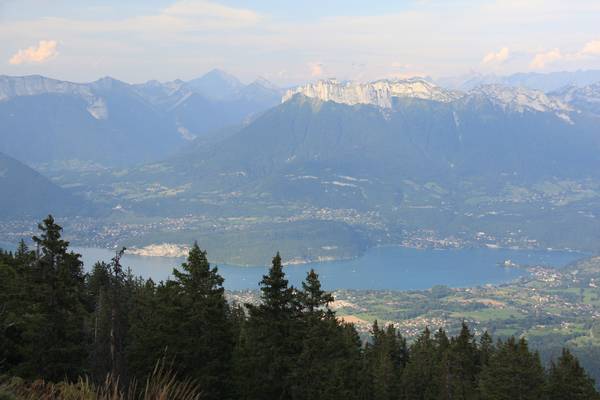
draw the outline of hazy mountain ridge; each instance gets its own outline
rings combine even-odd
[[[173,218],[179,226],[154,232],[146,227],[143,234],[133,233],[131,245],[162,243],[185,243],[197,236],[211,242],[211,251],[227,255],[226,247],[255,253],[256,260],[264,256],[262,242],[288,249],[291,257],[309,259],[350,257],[375,244],[439,245],[462,246],[480,242],[479,232],[486,232],[490,245],[573,247],[592,248],[599,237],[593,224],[596,213],[600,213],[600,188],[595,183],[600,175],[600,139],[598,132],[598,113],[593,111],[597,92],[594,86],[549,93],[517,87],[485,84],[467,92],[449,91],[422,80],[398,81],[379,81],[375,87],[328,81],[323,100],[315,90],[312,98],[290,90],[284,102],[253,115],[243,122],[194,139],[193,118],[203,112],[228,116],[231,111],[222,104],[243,104],[246,91],[273,93],[263,81],[229,93],[231,100],[225,103],[200,95],[178,80],[164,84],[151,82],[131,88],[109,80],[98,84],[109,107],[109,120],[137,115],[124,105],[111,112],[111,107],[124,99],[152,110],[166,110],[163,115],[178,116],[172,135],[187,144],[181,151],[140,166],[115,169],[96,168],[53,174],[56,183],[73,188],[85,197],[113,208],[123,218]],[[43,110],[74,99],[60,94],[45,94],[53,99]],[[74,115],[86,114],[86,124],[95,121],[81,100],[77,113],[69,114],[75,126]],[[11,101],[24,101],[32,98],[24,95]],[[570,232],[557,238],[552,232]],[[207,126],[199,120],[198,130]]]
[[[41,217],[51,213],[60,213],[64,215],[72,215],[78,213],[89,213],[90,209],[84,200],[76,197],[53,183],[48,179],[24,164],[12,158],[0,153],[0,187],[2,187],[2,194],[0,198],[0,217]]]
[[[468,91],[480,85],[495,84],[516,87],[522,87],[549,92],[555,91],[568,86],[573,86],[580,87],[589,85],[600,81],[600,70],[582,70],[578,71],[564,71],[545,73],[533,72],[519,73],[503,76],[492,74],[478,73],[474,72],[460,76],[448,77],[442,77],[433,81],[441,86],[457,90]]]
[[[0,121],[3,125],[4,139],[0,145],[0,150],[30,163],[36,164],[76,159],[102,163],[108,165],[130,165],[164,158],[186,144],[189,140],[206,135],[213,131],[244,122],[250,117],[278,103],[282,92],[262,79],[248,85],[243,85],[219,71],[212,71],[203,77],[189,82],[177,81],[162,83],[155,81],[132,85],[108,77],[89,83],[73,83],[37,76],[16,77],[0,76]]]

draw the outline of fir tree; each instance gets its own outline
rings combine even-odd
[[[231,385],[226,384],[231,380],[231,365],[234,342],[232,326],[229,317],[229,308],[224,295],[223,280],[216,267],[211,268],[206,253],[195,243],[189,253],[187,261],[181,265],[181,270],[173,269],[174,279],[171,283],[171,288],[178,301],[173,305],[171,322],[176,328],[176,336],[171,338],[169,345],[173,352],[180,373],[197,381],[203,391],[203,398],[216,400],[229,397]]]
[[[321,289],[321,284],[316,273],[311,269],[302,285],[302,291],[298,294],[300,306],[303,312],[299,317],[301,322],[291,338],[301,343],[300,351],[293,369],[293,384],[292,393],[294,399],[352,399],[357,397],[358,391],[356,387],[357,373],[360,366],[360,342],[347,337],[352,334],[346,326],[341,326],[335,317],[335,313],[328,308],[329,304],[333,301],[332,295]],[[312,382],[308,386],[305,382]]]
[[[385,329],[381,329],[375,320],[371,331],[372,335],[372,344],[366,346],[365,355],[371,381],[370,387],[373,399],[395,399],[400,389],[400,380],[404,369],[408,361],[408,353],[406,345],[406,341],[396,330],[394,326],[390,324]]]
[[[464,400],[476,398],[477,392],[477,380],[479,372],[479,352],[473,335],[463,321],[461,330],[458,336],[451,338],[449,346],[442,358],[441,365],[441,377],[440,388],[443,394],[443,398]]]
[[[176,333],[172,328],[171,321],[167,319],[171,302],[172,293],[163,282],[156,284],[151,279],[142,282],[138,280],[133,288],[132,299],[128,314],[129,330],[128,340],[126,346],[126,358],[129,369],[137,379],[143,381],[151,374],[157,362],[162,359],[172,362],[172,357],[167,357],[167,351],[172,343],[170,342]]]
[[[54,220],[52,216],[48,216],[39,227],[41,234],[32,238],[38,247],[38,257],[35,261],[32,273],[35,290],[32,294],[31,311],[25,323],[26,329],[24,333],[28,361],[21,365],[21,373],[26,376],[41,377],[51,380],[59,380],[65,378],[75,379],[84,372],[87,358],[85,324],[88,314],[84,277],[79,254],[67,253],[68,243],[60,237],[62,229]]]
[[[240,360],[246,369],[246,376],[239,377],[240,393],[247,399],[292,399],[293,373],[294,364],[299,353],[299,344],[292,336],[294,329],[298,326],[300,306],[294,289],[287,284],[280,256],[278,252],[273,259],[271,268],[260,283],[261,289],[261,302],[258,306],[248,305],[249,313],[245,345],[240,351],[245,356],[244,360]]]
[[[431,331],[427,328],[424,331],[410,347],[410,358],[402,376],[402,390],[404,399],[424,400],[435,399],[439,398],[439,373],[438,368],[439,368],[436,344],[431,336]]]
[[[499,342],[496,350],[490,359],[488,366],[484,367],[480,380],[480,393],[482,398],[492,400],[510,400],[515,399],[530,400],[537,400],[542,398],[544,394],[545,376],[538,354],[530,352],[525,339],[517,340],[513,337],[504,342]]]
[[[130,285],[133,278],[122,269],[120,260],[125,251],[124,247],[116,253],[110,264],[102,262],[96,264],[88,282],[88,289],[94,301],[91,365],[92,374],[100,381],[108,371],[113,377],[126,381],[128,377],[125,349],[129,327],[128,314],[132,292]]]
[[[600,397],[594,386],[594,382],[580,365],[578,360],[572,354],[568,349],[563,349],[561,355],[556,363],[552,361],[548,376],[547,394],[549,400],[593,400],[600,399]]]

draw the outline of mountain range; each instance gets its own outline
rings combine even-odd
[[[84,200],[73,195],[66,190],[53,183],[47,178],[20,162],[0,152],[0,185],[2,192],[0,199],[0,218],[13,217],[34,217],[39,218],[52,213],[57,213],[61,215],[70,215],[74,213],[88,212],[87,205]]]
[[[130,85],[107,78],[85,86],[29,77],[0,87],[6,98],[0,102],[1,121],[9,120],[11,107],[25,127],[12,126],[28,138],[15,147],[17,136],[9,129],[2,150],[29,163],[40,164],[56,185],[69,188],[86,201],[120,213],[118,218],[173,218],[183,224],[175,229],[154,224],[156,231],[132,234],[130,246],[158,243],[187,243],[197,238],[203,240],[222,261],[261,260],[270,252],[284,248],[292,259],[326,259],[352,256],[372,245],[405,243],[418,239],[434,243],[474,244],[484,240],[488,245],[565,247],[590,251],[600,249],[600,235],[595,220],[600,211],[600,84],[566,86],[547,92],[518,85],[486,84],[467,90],[448,89],[424,79],[383,80],[367,83],[323,80],[283,91],[262,80],[246,86],[216,70],[197,80]],[[96,168],[68,161],[74,158],[106,164]],[[45,168],[43,162],[62,160],[68,168]],[[85,140],[77,141],[66,127],[80,128]],[[124,142],[108,150],[101,145],[115,144],[110,135]],[[52,139],[41,146],[33,134]],[[107,168],[106,150],[116,155]],[[65,142],[55,142],[61,131]],[[36,147],[44,151],[34,157]]]
[[[3,139],[0,143],[0,150],[30,164],[45,164],[76,160],[112,166],[131,165],[163,158],[197,138],[205,139],[213,132],[232,125],[241,124],[256,114],[280,102],[281,90],[264,80],[258,80],[246,86],[234,77],[215,69],[200,78],[185,82],[180,80],[162,83],[153,81],[142,84],[129,84],[107,77],[91,83],[75,83],[56,80],[40,76],[12,77],[0,76],[0,119]]]
[[[547,95],[539,91],[495,85],[483,86],[466,93],[446,90],[423,81],[392,81],[382,90],[382,82],[358,86],[332,81],[324,81],[290,90],[284,95],[282,104],[265,112],[249,124],[210,146],[193,146],[173,157],[129,171],[121,178],[150,182],[158,181],[165,185],[183,188],[176,198],[187,195],[194,196],[201,191],[238,192],[250,196],[284,198],[288,201],[297,201],[304,197],[312,204],[335,206],[348,201],[352,207],[372,208],[382,206],[377,201],[389,191],[388,201],[393,202],[403,188],[405,179],[425,182],[432,180],[454,189],[465,178],[485,179],[489,182],[534,181],[550,178],[579,178],[596,177],[600,168],[600,108],[596,100],[600,87],[592,86]]]
[[[519,73],[503,76],[475,72],[463,75],[450,77],[442,77],[434,81],[441,86],[453,89],[467,91],[481,85],[498,84],[506,86],[519,87],[523,87],[548,92],[555,91],[570,86],[582,87],[595,83],[600,82],[600,70],[582,70],[578,71],[564,71],[545,73],[533,72]]]

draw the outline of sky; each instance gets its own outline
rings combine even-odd
[[[517,72],[544,72],[600,68],[600,0],[405,0],[386,1],[330,0],[209,0],[0,0],[0,74],[15,75],[39,74],[66,80],[85,82],[108,76],[130,82],[153,80],[193,79],[216,67],[229,72],[246,82],[262,77],[280,85],[289,85],[326,78],[347,79],[365,81],[383,78],[402,78],[414,76],[446,77],[475,73],[506,75]]]

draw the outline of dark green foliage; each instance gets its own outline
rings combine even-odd
[[[226,398],[231,388],[227,383],[231,378],[231,363],[233,347],[232,325],[229,318],[229,308],[224,296],[223,279],[218,273],[217,267],[211,268],[204,251],[195,244],[189,253],[187,262],[181,265],[182,271],[174,269],[174,281],[167,283],[172,297],[170,301],[171,307],[168,314],[171,325],[169,331],[175,334],[165,345],[169,346],[169,354],[175,356],[178,372],[197,381],[203,389],[203,398],[216,400]]]
[[[39,227],[42,234],[33,238],[38,250],[32,252],[22,242],[15,253],[0,252],[0,390],[5,376],[19,376],[30,382],[37,378],[52,382],[67,381],[80,383],[32,384],[31,388],[101,388],[107,381],[115,392],[137,395],[135,382],[150,382],[160,359],[186,388],[192,381],[200,387],[202,399],[372,400],[424,400],[428,399],[495,400],[520,400],[599,399],[594,384],[575,357],[567,350],[545,372],[537,353],[530,351],[525,340],[512,338],[495,344],[487,331],[477,339],[464,323],[457,336],[449,336],[442,328],[433,333],[428,328],[410,345],[393,325],[381,326],[375,321],[369,338],[363,344],[352,325],[339,321],[330,307],[334,297],[322,288],[318,274],[311,270],[299,290],[289,286],[279,253],[273,258],[272,266],[261,282],[261,298],[259,304],[230,306],[226,300],[221,275],[208,263],[207,254],[195,244],[189,253],[187,261],[173,271],[173,279],[158,283],[134,277],[120,266],[121,250],[110,263],[98,262],[87,276],[83,274],[79,256],[68,251],[68,242],[61,239],[61,229],[50,216]],[[167,386],[178,385],[174,378],[170,378]]]
[[[292,394],[294,399],[356,399],[359,391],[359,373],[361,366],[361,355],[360,340],[352,327],[340,323],[336,320],[335,315],[329,308],[329,304],[334,300],[331,294],[323,291],[317,274],[311,269],[302,285],[303,290],[298,293],[301,311],[300,323],[292,334],[292,339],[296,340],[301,346],[296,350],[299,352],[292,367]]]
[[[122,248],[116,255],[110,264],[100,262],[95,265],[88,282],[88,289],[94,302],[93,331],[92,338],[91,363],[90,368],[92,375],[97,379],[102,379],[107,370],[113,376],[119,376],[127,379],[126,356],[125,349],[129,328],[128,312],[132,298],[132,291],[133,279],[130,273],[126,274],[120,264],[120,259],[126,248]]]
[[[299,352],[300,345],[295,339],[295,331],[300,325],[299,320],[300,306],[294,288],[289,287],[284,273],[280,255],[273,257],[272,266],[260,283],[261,287],[261,302],[258,306],[248,305],[250,317],[247,323],[243,348],[239,350],[244,354],[241,360],[247,375],[241,378],[239,394],[248,399],[286,399],[291,398],[292,376],[292,367],[295,361],[295,357]]]
[[[526,341],[521,339],[510,338],[506,341],[497,343],[496,350],[490,359],[489,365],[483,368],[480,381],[480,391],[483,398],[491,400],[527,399],[542,399],[544,394],[545,376],[538,354],[530,352]]]
[[[438,375],[438,358],[436,344],[432,338],[430,330],[427,327],[424,332],[420,335],[410,348],[410,358],[402,377],[402,391],[405,399],[433,399],[438,397],[439,390],[436,378]]]
[[[23,352],[25,361],[18,366],[17,371],[24,376],[41,377],[52,380],[59,380],[65,378],[75,379],[84,372],[87,357],[85,324],[88,317],[87,301],[84,278],[80,256],[68,251],[68,242],[61,239],[61,228],[50,215],[39,226],[41,233],[39,237],[34,235],[33,239],[38,249],[38,253],[30,268],[24,272],[27,281],[25,285],[28,299],[22,320]]]
[[[130,330],[127,346],[127,358],[129,369],[135,372],[138,378],[149,376],[156,361],[164,356],[169,344],[165,339],[165,330],[172,328],[166,318],[169,312],[170,293],[162,282],[157,285],[150,279],[133,286],[133,298],[129,315]]]
[[[548,375],[547,395],[549,400],[582,400],[587,399],[592,400],[600,398],[594,387],[594,382],[587,374],[585,370],[580,366],[579,362],[568,349],[563,349],[562,354],[556,362],[552,362]]]
[[[371,384],[370,389],[373,399],[394,399],[400,391],[400,385],[402,373],[408,362],[408,352],[406,341],[396,329],[393,325],[388,325],[387,328],[381,329],[376,320],[372,328],[372,334],[373,338],[372,342],[366,346],[365,353],[365,361],[369,379]]]
[[[472,399],[476,398],[477,390],[477,379],[480,368],[481,356],[479,352],[473,335],[469,330],[467,326],[463,323],[462,328],[458,336],[452,338],[446,352],[442,357],[442,372],[440,385],[444,398],[459,399]]]

